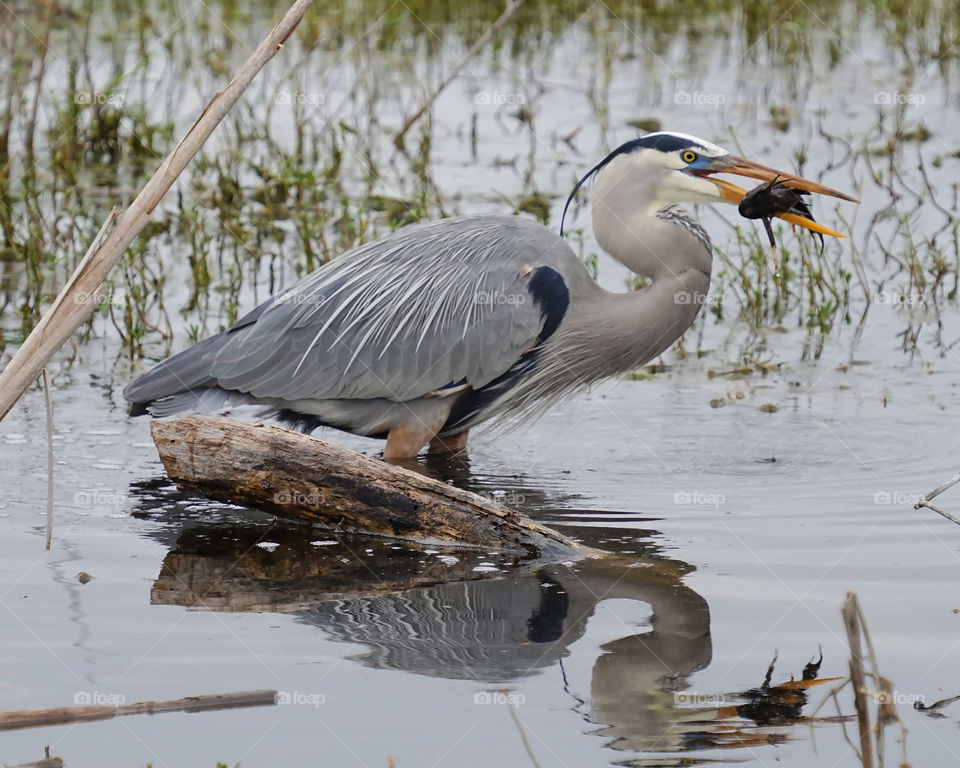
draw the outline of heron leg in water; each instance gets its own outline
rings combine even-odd
[[[394,426],[389,430],[383,457],[387,461],[394,461],[414,457],[424,445],[433,440],[448,418],[450,410],[450,405],[444,403],[440,409],[434,411],[431,418],[419,418]]]
[[[435,437],[430,441],[429,446],[430,452],[443,453],[453,453],[462,451],[466,449],[469,429],[464,431],[444,437]]]

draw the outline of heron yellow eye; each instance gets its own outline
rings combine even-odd
[[[696,152],[690,150],[682,151],[681,158],[685,163],[691,163],[697,160],[698,156]]]

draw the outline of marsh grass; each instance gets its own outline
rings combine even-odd
[[[549,222],[565,192],[578,129],[556,135],[540,111],[541,78],[552,76],[552,60],[572,28],[588,40],[584,91],[601,131],[609,132],[612,71],[619,60],[664,55],[672,46],[686,45],[694,65],[708,38],[728,34],[747,66],[781,66],[802,76],[823,53],[837,67],[845,50],[824,28],[848,15],[868,15],[904,62],[903,91],[934,61],[941,78],[955,77],[960,26],[954,3],[808,3],[790,12],[787,4],[732,0],[711,3],[608,2],[604,5],[529,0],[477,68],[527,98],[496,113],[516,154],[491,157],[477,128],[478,107],[453,126],[425,117],[408,136],[404,151],[394,147],[389,133],[442,75],[446,66],[500,14],[498,3],[408,2],[403,8],[380,1],[329,5],[308,16],[283,59],[229,118],[128,253],[86,332],[114,335],[125,358],[166,355],[178,333],[192,341],[231,324],[256,302],[344,251],[399,226],[456,212],[475,203],[457,196],[458,179],[437,177],[451,150],[469,145],[475,171],[485,163],[515,169],[515,182],[508,191],[491,190],[494,207]],[[52,4],[4,6],[0,84],[0,346],[18,343],[62,284],[111,206],[128,202],[193,113],[190,98],[214,92],[247,49],[237,30],[260,30],[285,4],[250,6],[226,3],[190,10],[170,1],[149,6],[111,0],[73,12]],[[785,327],[808,330],[802,357],[817,358],[826,339],[859,322],[879,296],[904,297],[903,349],[914,352],[928,329],[939,348],[949,347],[936,313],[957,301],[960,276],[956,185],[938,190],[927,171],[958,160],[947,152],[930,159],[923,126],[908,122],[905,108],[882,112],[870,134],[853,140],[830,135],[823,127],[797,140],[796,161],[800,171],[848,170],[851,179],[886,190],[887,204],[870,211],[866,226],[844,221],[848,241],[819,244],[780,225],[775,260],[761,231],[745,222],[717,241],[714,291],[719,297],[677,350],[702,354],[705,323],[748,331],[739,362],[762,359],[777,344],[768,333]],[[570,242],[594,271],[599,263],[592,239],[575,231]],[[789,111],[770,108],[774,126],[789,125]],[[920,186],[900,170],[918,162]],[[814,151],[826,164],[810,168]]]

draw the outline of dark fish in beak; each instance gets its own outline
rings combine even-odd
[[[784,214],[791,215],[795,218],[815,223],[812,213],[804,196],[809,196],[810,192],[789,187],[778,177],[773,180],[749,191],[741,200],[738,206],[738,211],[744,218],[759,219],[763,222],[771,248],[777,246],[771,226],[771,218],[779,215],[783,220],[791,221]],[[819,237],[821,250],[824,246],[824,233],[812,229],[815,236]],[[802,222],[793,220],[794,225]],[[838,238],[843,236],[833,232]]]

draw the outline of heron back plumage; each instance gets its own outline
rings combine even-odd
[[[396,403],[471,393],[457,411],[457,421],[467,422],[483,407],[477,393],[492,385],[497,393],[532,363],[532,353],[558,328],[570,302],[565,273],[576,282],[590,279],[568,244],[539,224],[519,217],[490,216],[443,220],[400,230],[383,239],[368,243],[318,269],[258,307],[234,327],[171,357],[126,387],[124,397],[165,415],[209,402],[260,402],[278,411],[314,415],[305,421],[351,428],[344,420],[358,421],[356,402],[392,414]],[[364,418],[360,429],[368,430],[385,418]],[[230,392],[232,396],[218,399],[208,389]]]

